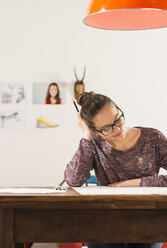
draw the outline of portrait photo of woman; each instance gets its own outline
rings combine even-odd
[[[48,86],[46,97],[44,101],[44,104],[62,104],[62,99],[60,97],[60,90],[57,83],[54,82],[52,83]]]
[[[33,85],[33,100],[32,98],[33,104],[40,104],[55,105],[59,106],[64,104],[65,102],[65,91],[66,93],[65,84],[60,82],[58,83],[53,81],[49,82],[34,82]]]

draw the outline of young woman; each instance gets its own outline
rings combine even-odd
[[[44,104],[62,104],[62,101],[60,97],[60,91],[58,86],[57,83],[51,83],[48,88],[45,101],[44,100]]]
[[[161,132],[153,128],[137,127],[125,127],[125,117],[122,111],[109,97],[91,92],[85,92],[78,97],[78,104],[81,105],[81,110],[78,116],[78,123],[83,131],[83,137],[80,142],[79,147],[72,159],[67,165],[64,174],[66,182],[71,186],[82,186],[90,176],[90,171],[94,169],[99,185],[115,187],[119,187],[162,186],[167,186],[167,176],[162,175],[158,175],[159,169],[162,168],[167,169],[167,140]],[[130,247],[155,248],[159,248],[163,245],[160,243],[154,244],[88,244],[88,248],[101,248],[105,247],[118,248]]]

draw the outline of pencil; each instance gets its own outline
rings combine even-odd
[[[79,111],[79,110],[74,99],[72,99],[75,107],[77,111],[78,113]]]
[[[54,189],[57,190],[63,190],[63,188],[61,187],[65,182],[64,178],[63,180],[58,186],[54,186]]]

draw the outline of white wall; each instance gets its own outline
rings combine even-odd
[[[77,147],[82,134],[76,123],[76,113],[71,100],[74,77],[73,66],[77,66],[78,75],[82,75],[83,65],[87,67],[85,82],[87,91],[91,90],[111,96],[123,110],[126,114],[127,124],[131,126],[149,126],[158,128],[167,136],[167,119],[166,112],[167,102],[166,98],[167,82],[166,64],[167,52],[167,29],[144,31],[109,31],[94,29],[86,26],[82,23],[89,0],[0,0],[0,82],[26,82],[30,87],[33,82],[47,82],[51,81],[66,82],[68,91],[63,109],[64,125],[52,132],[48,131],[35,131],[30,129],[24,132],[0,132],[0,186],[56,185],[61,181],[66,164],[71,158]],[[31,109],[35,108],[30,101],[29,105]],[[31,120],[31,110],[28,116]]]

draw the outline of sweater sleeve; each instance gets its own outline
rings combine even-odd
[[[92,142],[82,138],[80,142],[78,150],[76,152],[71,160],[67,165],[64,174],[64,178],[69,186],[82,186],[90,176],[90,170],[94,169],[93,168],[94,155],[93,150],[94,152],[94,146]]]
[[[157,146],[157,159],[159,168],[163,168],[167,170],[167,139],[161,132],[157,130],[158,134],[156,148]],[[162,175],[154,174],[156,175],[145,177],[144,176],[141,180],[141,186],[150,187],[167,187],[167,175]]]

